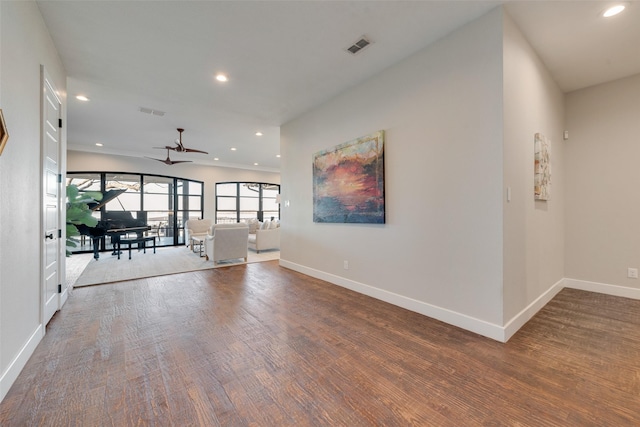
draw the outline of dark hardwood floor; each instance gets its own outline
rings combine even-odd
[[[565,289],[507,343],[503,344],[280,267],[276,261],[172,275],[74,290],[64,309],[53,317],[45,337],[0,406],[1,426],[477,426],[640,426],[640,301]]]

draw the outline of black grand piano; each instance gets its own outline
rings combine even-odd
[[[99,260],[100,239],[105,236],[110,236],[114,248],[121,237],[130,233],[136,233],[138,238],[141,238],[144,232],[150,230],[145,217],[144,212],[139,212],[141,218],[134,218],[130,211],[105,211],[102,218],[95,227],[89,227],[85,225],[78,225],[77,227],[80,234],[88,236],[92,239],[94,259]],[[89,208],[94,211],[99,210],[109,202],[117,198],[120,194],[124,193],[127,189],[114,189],[105,192],[101,201],[96,203],[90,203]],[[113,254],[116,254],[115,249]]]

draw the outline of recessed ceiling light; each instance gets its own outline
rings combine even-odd
[[[263,134],[263,133],[259,131],[254,134],[257,136],[262,136]]]
[[[279,158],[282,156],[279,154],[275,156],[278,158]]]
[[[605,11],[602,15],[604,17],[611,17],[616,15],[620,13],[625,10],[625,5],[620,4],[611,7],[606,10]]]
[[[254,162],[254,166],[258,166],[259,164],[256,162]]]
[[[215,156],[214,161],[218,161],[220,159],[216,157]]]
[[[216,75],[216,80],[220,82],[227,82],[228,80],[227,76],[221,73],[220,73]]]
[[[83,95],[78,95],[77,94],[76,99],[84,102],[89,101],[89,98]]]
[[[229,150],[234,151],[238,150],[234,147],[233,147]]]
[[[101,143],[96,143],[95,145],[99,147],[102,147],[104,145]]]

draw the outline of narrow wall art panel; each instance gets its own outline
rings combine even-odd
[[[384,172],[384,131],[379,131],[374,133],[313,154],[313,222],[336,223],[368,223],[381,224],[385,223]]]
[[[534,139],[534,196],[535,200],[541,200],[545,201],[549,199],[550,194],[551,176],[550,153],[550,143],[549,139],[540,133],[536,133]]]

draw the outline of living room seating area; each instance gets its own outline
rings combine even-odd
[[[194,247],[200,245],[199,254],[216,263],[223,261],[242,258],[246,261],[249,247],[258,254],[262,251],[271,250],[280,250],[280,220],[267,220],[263,222],[253,219],[238,223],[226,223],[214,224],[212,219],[192,219],[185,222],[185,242],[191,250],[195,252]]]

